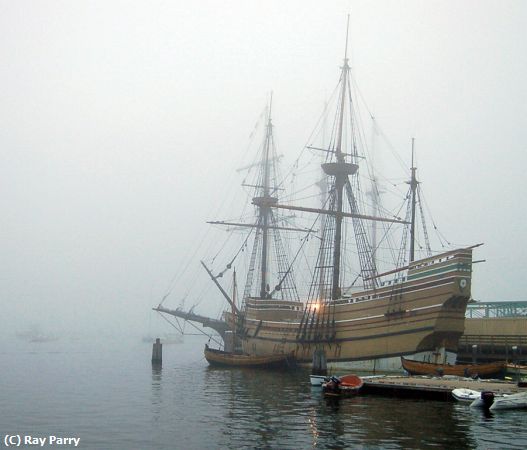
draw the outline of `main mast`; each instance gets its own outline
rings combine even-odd
[[[348,17],[345,53],[341,76],[341,98],[339,115],[338,120],[338,131],[335,151],[336,159],[336,163],[327,163],[322,165],[323,170],[327,175],[334,176],[335,182],[335,194],[336,198],[335,213],[335,227],[334,240],[333,265],[331,297],[334,301],[341,296],[340,281],[341,251],[342,245],[343,199],[344,187],[348,180],[348,176],[353,174],[359,169],[357,165],[346,162],[342,150],[343,129],[345,110],[345,105],[349,72],[350,68],[348,62],[347,54],[349,23],[349,15]]]
[[[268,286],[268,258],[269,240],[269,216],[271,212],[269,205],[270,195],[270,179],[269,152],[271,143],[272,131],[271,113],[272,105],[272,93],[271,95],[268,119],[266,130],[265,147],[264,146],[263,163],[264,167],[263,198],[266,200],[260,209],[260,213],[262,225],[262,243],[261,276],[260,297],[265,298],[269,289]]]
[[[414,143],[415,139],[412,137],[412,157],[411,178],[410,182],[411,196],[411,214],[410,237],[410,246],[409,263],[413,262],[415,258],[415,229],[416,201],[416,193],[419,182],[417,181],[416,174],[416,167],[414,167]]]

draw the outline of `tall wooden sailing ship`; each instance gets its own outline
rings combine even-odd
[[[311,362],[315,352],[322,353],[328,361],[366,360],[427,352],[456,351],[458,341],[464,330],[465,309],[471,295],[472,247],[454,249],[420,259],[415,259],[416,211],[419,184],[412,158],[407,212],[405,219],[367,215],[360,211],[359,161],[359,140],[355,134],[357,123],[355,119],[347,46],[340,74],[333,131],[329,144],[317,149],[325,158],[321,165],[327,193],[323,206],[317,208],[281,202],[278,197],[282,186],[275,169],[278,157],[275,152],[270,108],[259,162],[252,200],[256,213],[254,223],[216,222],[212,223],[248,229],[249,235],[244,243],[247,248],[251,237],[252,241],[242,306],[235,306],[218,279],[235,264],[234,256],[217,276],[203,263],[211,277],[231,305],[231,310],[224,313],[225,320],[236,328],[237,345],[248,355],[293,354],[298,361]],[[281,236],[283,232],[299,234],[302,246],[309,236],[316,236],[319,245],[307,297],[300,298],[295,279],[295,270],[301,250],[290,260],[287,255],[287,244]],[[369,241],[366,225],[368,220],[405,228],[395,267],[380,273],[376,259],[377,248]],[[285,222],[279,213],[284,211],[313,214],[319,224],[306,230]],[[358,275],[352,284],[344,276],[348,265],[346,247],[353,239],[355,243]],[[351,227],[352,233],[345,233],[346,226]]]

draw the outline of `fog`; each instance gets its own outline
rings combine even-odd
[[[416,137],[419,175],[435,219],[451,242],[461,245],[485,243],[474,256],[487,261],[474,267],[473,298],[484,301],[524,300],[527,290],[525,220],[525,168],[527,164],[527,61],[527,3],[523,1],[274,1],[25,1],[0,0],[0,140],[1,270],[2,330],[11,333],[35,324],[57,333],[144,333],[158,318],[148,310],[159,303],[179,271],[202,271],[198,264],[186,269],[189,256],[206,257],[194,252],[210,221],[218,204],[224,201],[225,184],[240,184],[233,175],[258,118],[273,90],[273,114],[279,150],[291,162],[306,142],[338,77],[343,55],[346,17],[350,12],[350,64],[365,101],[395,149],[409,163],[410,137]],[[187,305],[193,305],[192,276],[176,286],[164,305],[174,307],[188,294]],[[196,311],[216,315],[220,308],[221,295],[203,299]]]

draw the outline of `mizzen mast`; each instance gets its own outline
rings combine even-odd
[[[428,257],[432,255],[424,213],[421,198],[421,194],[420,183],[417,179],[416,174],[417,169],[414,162],[415,158],[414,143],[415,139],[412,137],[412,153],[411,176],[410,180],[407,182],[410,186],[409,199],[410,197],[409,205],[408,207],[411,214],[406,214],[410,216],[410,240],[409,263],[412,263],[415,259],[415,245],[417,241],[416,232],[416,217],[417,207],[419,207],[420,217],[425,244],[426,253]]]

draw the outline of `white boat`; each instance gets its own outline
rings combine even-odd
[[[473,402],[473,401],[481,398],[481,392],[466,388],[459,388],[452,390],[452,396],[457,400],[463,402]]]
[[[471,408],[490,408],[490,407],[493,403],[495,399],[496,398],[494,393],[489,391],[483,391],[482,393],[481,391],[479,398],[476,398],[470,405]]]
[[[310,375],[310,382],[312,386],[316,386],[321,387],[324,382],[327,381],[328,381],[329,377],[324,375],[312,375],[314,374]]]
[[[492,411],[498,410],[513,409],[520,409],[527,408],[527,392],[522,392],[514,394],[506,395],[500,397],[495,397],[493,402],[489,409]]]

